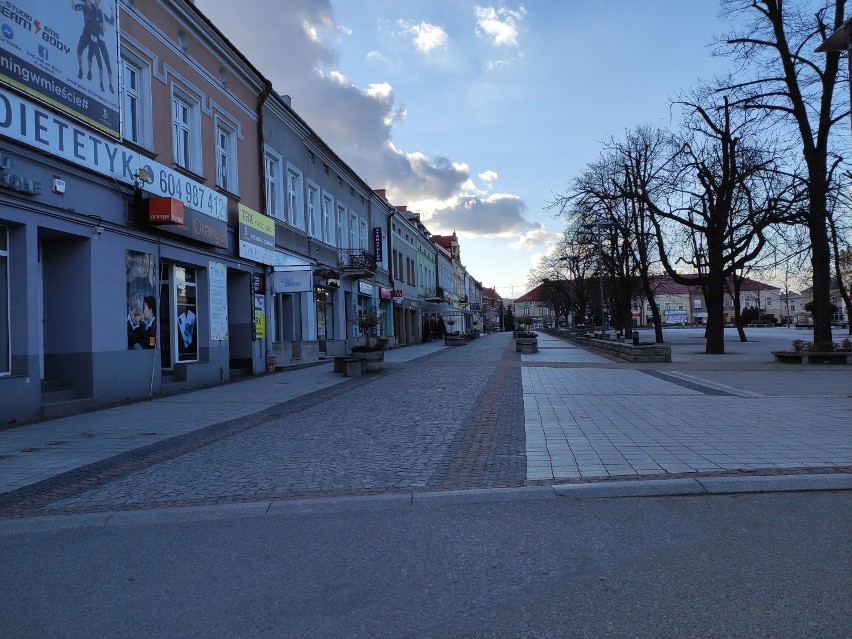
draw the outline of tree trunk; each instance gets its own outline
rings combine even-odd
[[[825,215],[819,216],[812,210],[808,225],[811,244],[811,263],[813,275],[813,295],[814,307],[812,313],[814,328],[814,343],[831,341],[832,337],[831,326],[831,303],[830,299],[831,283],[830,254],[828,241]]]

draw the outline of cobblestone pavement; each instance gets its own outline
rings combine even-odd
[[[528,485],[538,483],[736,473],[852,472],[852,398],[834,391],[838,379],[852,381],[849,371],[766,370],[796,384],[797,397],[767,396],[750,379],[737,377],[746,367],[737,361],[726,377],[724,365],[686,372],[667,365],[632,365],[614,361],[543,334],[538,354],[516,354],[509,333],[481,337],[463,346],[448,348],[436,343],[388,351],[383,372],[349,380],[331,372],[329,365],[117,409],[0,433],[0,473],[5,462],[24,463],[15,445],[40,450],[32,438],[79,431],[100,424],[110,434],[94,458],[84,457],[73,470],[49,472],[50,451],[34,453],[43,466],[31,482],[19,478],[0,495],[0,517],[323,496]],[[140,418],[146,415],[155,443],[139,442],[139,427],[121,427]],[[807,380],[830,374],[832,382],[817,389],[807,387]],[[750,372],[760,376],[761,363]]]

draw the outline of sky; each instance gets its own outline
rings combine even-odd
[[[526,293],[529,271],[552,249],[563,224],[547,206],[600,153],[603,141],[642,124],[673,126],[669,100],[728,69],[730,61],[712,55],[712,40],[729,29],[717,0],[535,0],[493,3],[485,0],[196,0],[196,5],[281,93],[291,96],[293,109],[374,189],[386,189],[389,201],[419,213],[432,234],[458,233],[462,262],[472,276],[508,299]]]

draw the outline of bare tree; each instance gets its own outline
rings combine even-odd
[[[831,341],[831,252],[828,229],[828,204],[830,189],[841,159],[831,151],[833,127],[848,116],[848,106],[842,95],[834,96],[840,68],[840,52],[814,53],[815,48],[843,24],[846,0],[821,0],[814,12],[814,2],[796,2],[784,0],[728,0],[725,7],[732,16],[747,18],[743,31],[729,34],[721,42],[722,50],[740,60],[748,81],[728,81],[721,91],[737,94],[737,103],[763,116],[768,124],[784,126],[794,132],[804,163],[803,184],[809,199],[803,220],[809,231],[814,300],[814,341]]]
[[[764,231],[788,209],[787,191],[779,181],[779,173],[772,155],[747,143],[749,121],[738,111],[734,113],[727,100],[723,99],[722,105],[703,106],[697,103],[683,103],[690,111],[685,124],[686,131],[675,140],[667,177],[662,178],[664,188],[640,181],[632,195],[643,202],[652,216],[662,265],[673,280],[681,285],[701,286],[707,305],[706,353],[724,353],[724,295],[726,278],[759,255],[765,241]],[[686,232],[692,251],[685,256],[696,274],[681,275],[675,267],[676,258],[684,257],[681,247],[667,246],[662,228],[665,223],[676,225]]]

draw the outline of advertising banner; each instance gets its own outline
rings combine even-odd
[[[119,65],[117,0],[4,0],[0,9],[0,82],[25,93],[116,138],[120,136],[118,96]]]
[[[373,249],[375,258],[377,263],[381,263],[383,260],[383,252],[382,231],[382,227],[373,227]]]
[[[225,264],[209,260],[208,268],[210,311],[210,341],[227,341],[229,337],[227,291],[227,268]]]
[[[271,276],[272,288],[272,293],[286,293],[309,292],[313,290],[313,278],[312,271],[308,270],[302,270],[298,271],[279,271],[273,272]]]
[[[265,299],[263,295],[254,295],[254,320],[255,330],[254,337],[257,339],[261,339],[266,337],[266,326],[265,303]]]
[[[276,263],[275,240],[275,223],[273,219],[240,204],[239,209],[239,255],[244,258],[250,259],[263,264],[272,265]]]
[[[156,290],[157,277],[156,256],[146,253],[126,250],[126,259],[127,307],[128,307],[127,324],[128,350],[156,349],[157,341],[157,327],[156,323],[157,313]]]

